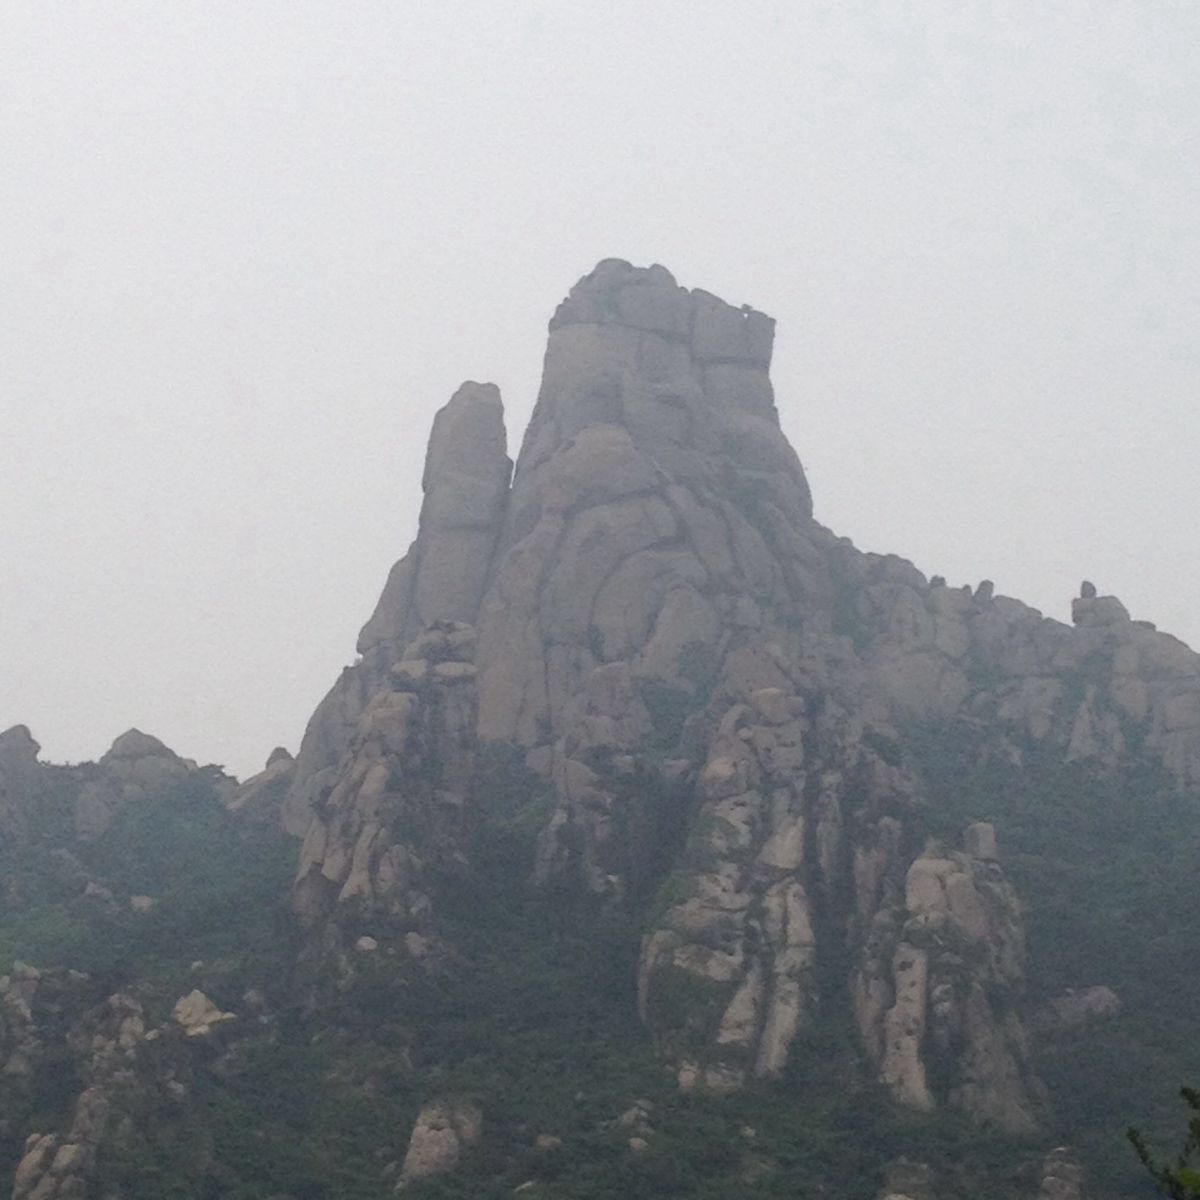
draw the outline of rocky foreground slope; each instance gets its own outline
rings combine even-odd
[[[314,713],[295,761],[283,752],[228,799],[245,823],[279,823],[300,842],[292,898],[310,1015],[347,990],[367,959],[388,962],[391,1005],[469,960],[460,903],[483,873],[499,812],[529,833],[528,852],[503,868],[571,913],[577,932],[621,913],[641,930],[626,965],[639,1016],[676,1093],[718,1104],[795,1084],[798,1048],[843,1025],[875,1085],[858,1103],[964,1119],[1041,1154],[1052,1150],[1057,1118],[1039,1066],[1039,1040],[1117,1013],[1119,998],[1086,977],[1052,1002],[1028,995],[1026,906],[1005,867],[1002,795],[961,813],[938,791],[931,739],[949,737],[975,768],[1030,774],[1065,769],[1116,782],[1134,763],[1183,796],[1200,787],[1200,657],[1085,583],[1068,626],[980,584],[955,588],[896,557],[864,554],[817,523],[802,465],[780,429],[769,373],[775,324],[767,315],[680,287],[665,269],[605,261],[576,285],[551,320],[541,392],[513,470],[497,388],[465,383],[434,420],[417,539],[392,572],[349,666]],[[127,793],[155,773],[196,770],[131,734],[72,787],[75,837],[97,836]],[[486,1117],[476,1103],[429,1086],[400,1177],[430,1176],[459,1162]],[[39,771],[34,744],[19,729],[0,736],[0,819],[6,839],[25,839]],[[1080,1171],[1066,1151],[1054,1150],[1041,1185],[1044,1196],[1078,1193]],[[49,1161],[51,1141],[27,1150]]]

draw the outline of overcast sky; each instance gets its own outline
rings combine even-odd
[[[499,383],[515,447],[535,396],[549,315],[570,285],[604,256],[666,264],[680,280],[778,318],[774,376],[783,423],[808,469],[819,519],[866,549],[898,552],[955,583],[984,579],[1063,620],[1083,576],[1194,645],[1200,644],[1200,407],[1200,5],[1193,0],[815,2],[754,0],[322,3],[305,0],[3,0],[0,27],[0,724],[29,723],[49,760],[95,758],[130,725],[156,734],[181,753],[250,774],[277,742],[295,749],[310,711],[346,661],[389,569],[414,534],[424,442],[432,415],[465,377]]]

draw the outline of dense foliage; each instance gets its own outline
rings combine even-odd
[[[1131,1127],[1126,1133],[1138,1158],[1156,1182],[1161,1192],[1171,1200],[1196,1200],[1200,1195],[1200,1171],[1193,1165],[1200,1150],[1200,1092],[1184,1086],[1181,1094],[1191,1114],[1188,1121],[1188,1133],[1173,1165],[1157,1162],[1140,1131]]]

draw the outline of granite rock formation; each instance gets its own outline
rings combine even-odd
[[[464,384],[436,417],[423,476],[424,499],[417,538],[408,554],[392,569],[378,606],[359,636],[360,662],[347,670],[315,712],[304,737],[283,812],[284,828],[300,837],[307,833],[311,815],[328,796],[344,765],[344,757],[359,720],[374,696],[389,686],[391,665],[403,660],[406,648],[431,625],[448,621],[470,626],[475,623],[506,508],[512,464],[507,456],[500,396],[493,384]]]
[[[24,725],[0,732],[0,845],[18,848],[35,840],[45,843],[44,825],[51,807],[69,828],[70,841],[91,842],[105,834],[123,808],[145,799],[148,795],[184,785],[191,779],[201,779],[217,787],[222,794],[232,797],[236,782],[216,767],[203,767],[176,754],[156,738],[132,728],[118,737],[98,761],[63,767],[39,762],[40,748]]]
[[[422,1107],[413,1128],[401,1171],[401,1180],[397,1190],[402,1189],[405,1183],[444,1173],[456,1166],[464,1153],[480,1139],[483,1118],[479,1107],[469,1100],[458,1097],[432,1099]]]
[[[410,932],[426,924],[431,905],[424,876],[429,866],[451,871],[463,865],[474,759],[476,708],[473,628],[458,621],[437,622],[405,648],[387,672],[387,683],[368,700],[357,719],[330,791],[323,795],[312,816],[301,851],[295,894],[295,910],[311,926],[339,905],[360,917],[380,913],[401,920]]]
[[[291,786],[295,771],[295,760],[288,750],[277,746],[269,755],[263,770],[238,785],[228,800],[229,810],[248,820],[274,825],[281,824],[284,801]]]
[[[993,828],[975,824],[954,847],[927,841],[921,780],[902,733],[915,725],[989,722],[996,752],[1018,757],[1030,742],[1103,770],[1135,736],[1184,786],[1200,781],[1200,658],[1086,585],[1070,625],[1047,619],[991,586],[954,589],[896,557],[863,554],[816,523],[803,467],[780,429],[769,373],[774,327],[770,317],[679,286],[667,271],[608,260],[577,284],[552,318],[540,393],[511,481],[499,395],[491,385],[465,384],[436,418],[427,458],[420,529],[358,641],[361,655],[315,712],[294,768],[283,820],[303,840],[295,907],[313,925],[337,912],[386,911],[400,932],[437,925],[427,866],[466,868],[480,796],[475,763],[481,746],[499,744],[519,753],[555,794],[532,869],[539,881],[575,888],[605,904],[640,905],[657,893],[640,963],[640,1009],[684,1087],[722,1091],[783,1072],[791,1046],[832,995],[849,994],[863,1046],[900,1102],[925,1111],[945,1104],[1014,1132],[1033,1128],[1042,1102],[1024,1023],[1022,909],[1000,865]],[[849,954],[850,978],[832,978],[824,964]]]

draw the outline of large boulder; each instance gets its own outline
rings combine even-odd
[[[459,1097],[433,1099],[422,1106],[411,1133],[401,1172],[401,1184],[445,1173],[457,1165],[465,1152],[480,1139],[483,1126],[482,1111],[473,1101]]]
[[[221,1011],[206,994],[198,989],[194,989],[179,999],[173,1007],[172,1017],[188,1037],[206,1037],[219,1025],[237,1018],[235,1013]]]
[[[282,819],[283,806],[295,774],[295,759],[285,748],[277,747],[269,756],[263,771],[251,777],[237,787],[228,801],[228,809],[249,821],[259,824],[278,825]]]

